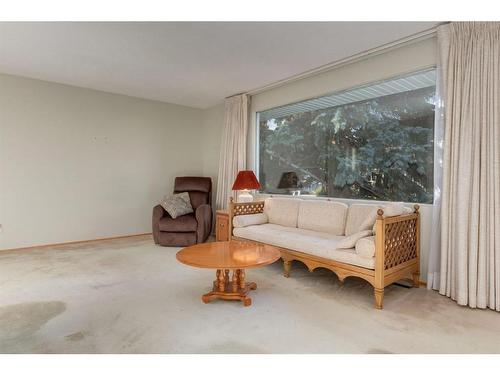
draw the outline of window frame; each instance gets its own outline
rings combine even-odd
[[[253,124],[254,128],[253,134],[254,138],[254,143],[253,151],[254,155],[253,159],[254,169],[256,176],[260,176],[260,113],[270,110],[289,106],[311,100],[317,99],[331,95],[337,95],[360,88],[369,87],[383,82],[411,76],[421,72],[435,70],[437,76],[437,66],[436,64],[402,74],[398,74],[381,79],[339,90],[334,90],[329,92],[280,105],[273,107],[264,108],[254,112]],[[327,200],[333,199],[346,202],[369,203],[379,202],[382,203],[390,203],[395,201],[374,200],[358,198],[350,198],[323,196],[308,195],[300,195],[300,199]],[[421,206],[433,206],[435,201],[435,192],[436,184],[435,179],[436,175],[435,170],[435,154],[436,134],[435,129],[436,119],[434,115],[433,138],[433,171],[432,202],[428,203],[403,202],[409,204],[417,204]],[[269,193],[256,191],[256,195],[263,197],[277,196],[286,197],[295,197],[289,194],[277,193]],[[435,84],[437,96],[437,78]]]

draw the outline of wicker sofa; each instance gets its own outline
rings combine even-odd
[[[311,272],[320,266],[334,271],[342,282],[349,275],[367,280],[374,287],[375,307],[381,309],[383,304],[384,288],[394,282],[412,275],[414,288],[419,286],[419,238],[420,234],[418,204],[411,208],[405,207],[403,212],[389,217],[391,208],[386,207],[386,214],[380,205],[372,204],[353,204],[349,206],[343,203],[332,200],[318,200],[270,197],[263,201],[236,203],[231,200],[229,207],[229,226],[230,240],[244,240],[270,244],[279,248],[284,262],[284,276],[289,278],[292,261],[296,260],[305,264]]]

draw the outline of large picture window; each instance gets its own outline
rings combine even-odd
[[[433,203],[433,146],[435,83],[435,70],[431,69],[338,93],[257,113],[258,122],[259,178],[264,193],[297,194],[344,198],[425,203]]]

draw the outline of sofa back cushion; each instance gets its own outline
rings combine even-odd
[[[299,205],[298,222],[298,228],[324,232],[340,236],[344,235],[344,231],[348,207],[346,204],[340,202],[322,201],[302,200]]]
[[[346,224],[345,229],[345,235],[348,236],[361,231],[371,229],[376,218],[377,211],[380,207],[378,205],[370,204],[351,204],[348,209]],[[372,220],[367,220],[367,218],[374,219]]]
[[[272,224],[276,224],[289,227],[297,227],[297,223],[298,217],[299,207],[301,200],[297,199],[289,198],[268,198],[265,200],[264,211],[268,218],[268,222]]]

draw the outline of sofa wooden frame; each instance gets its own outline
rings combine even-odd
[[[412,275],[413,286],[419,288],[420,279],[420,223],[419,206],[414,204],[414,213],[391,217],[384,217],[383,209],[379,209],[377,213],[375,237],[375,268],[371,269],[332,260],[285,248],[279,248],[284,265],[284,276],[289,278],[292,261],[299,261],[305,264],[310,272],[320,267],[329,269],[335,273],[341,282],[347,277],[359,277],[369,282],[374,288],[375,307],[379,309],[383,308],[384,287]],[[264,212],[264,201],[237,203],[231,199],[229,206],[229,240],[251,241],[250,240],[233,236],[233,218],[237,216]]]

